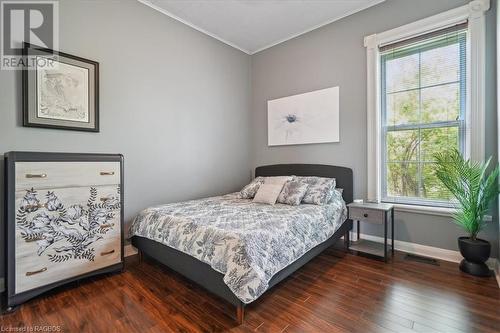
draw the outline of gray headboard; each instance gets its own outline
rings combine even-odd
[[[315,164],[277,164],[275,165],[260,166],[255,169],[255,177],[262,176],[284,176],[288,175],[305,176],[314,176],[334,178],[336,179],[336,187],[343,189],[343,198],[346,203],[351,203],[353,200],[353,174],[352,169],[345,167]]]

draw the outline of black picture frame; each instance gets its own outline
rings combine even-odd
[[[100,132],[99,111],[99,63],[96,61],[61,52],[24,42],[22,56],[24,64],[22,76],[23,112],[23,127],[32,127],[91,132]],[[88,69],[88,82],[87,86],[88,104],[88,121],[86,122],[59,119],[47,117],[38,117],[37,84],[37,68],[30,68],[33,64],[31,59],[37,56],[44,56],[48,58],[56,59],[55,61],[76,67],[80,67]]]

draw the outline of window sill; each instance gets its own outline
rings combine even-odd
[[[421,214],[432,215],[437,216],[452,217],[456,210],[455,208],[440,207],[424,206],[415,205],[397,204],[393,204],[396,211],[401,212],[405,212]]]

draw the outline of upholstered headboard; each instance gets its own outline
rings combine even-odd
[[[260,166],[255,169],[255,177],[262,176],[284,176],[288,175],[305,176],[314,176],[336,178],[336,187],[343,189],[343,198],[346,203],[351,203],[353,200],[353,174],[352,169],[345,167],[315,164],[277,164],[275,165]]]

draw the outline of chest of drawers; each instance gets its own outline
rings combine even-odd
[[[7,310],[54,287],[91,275],[121,270],[123,269],[123,159],[122,155],[18,152],[5,153],[6,182],[5,186],[6,212],[6,280]]]

